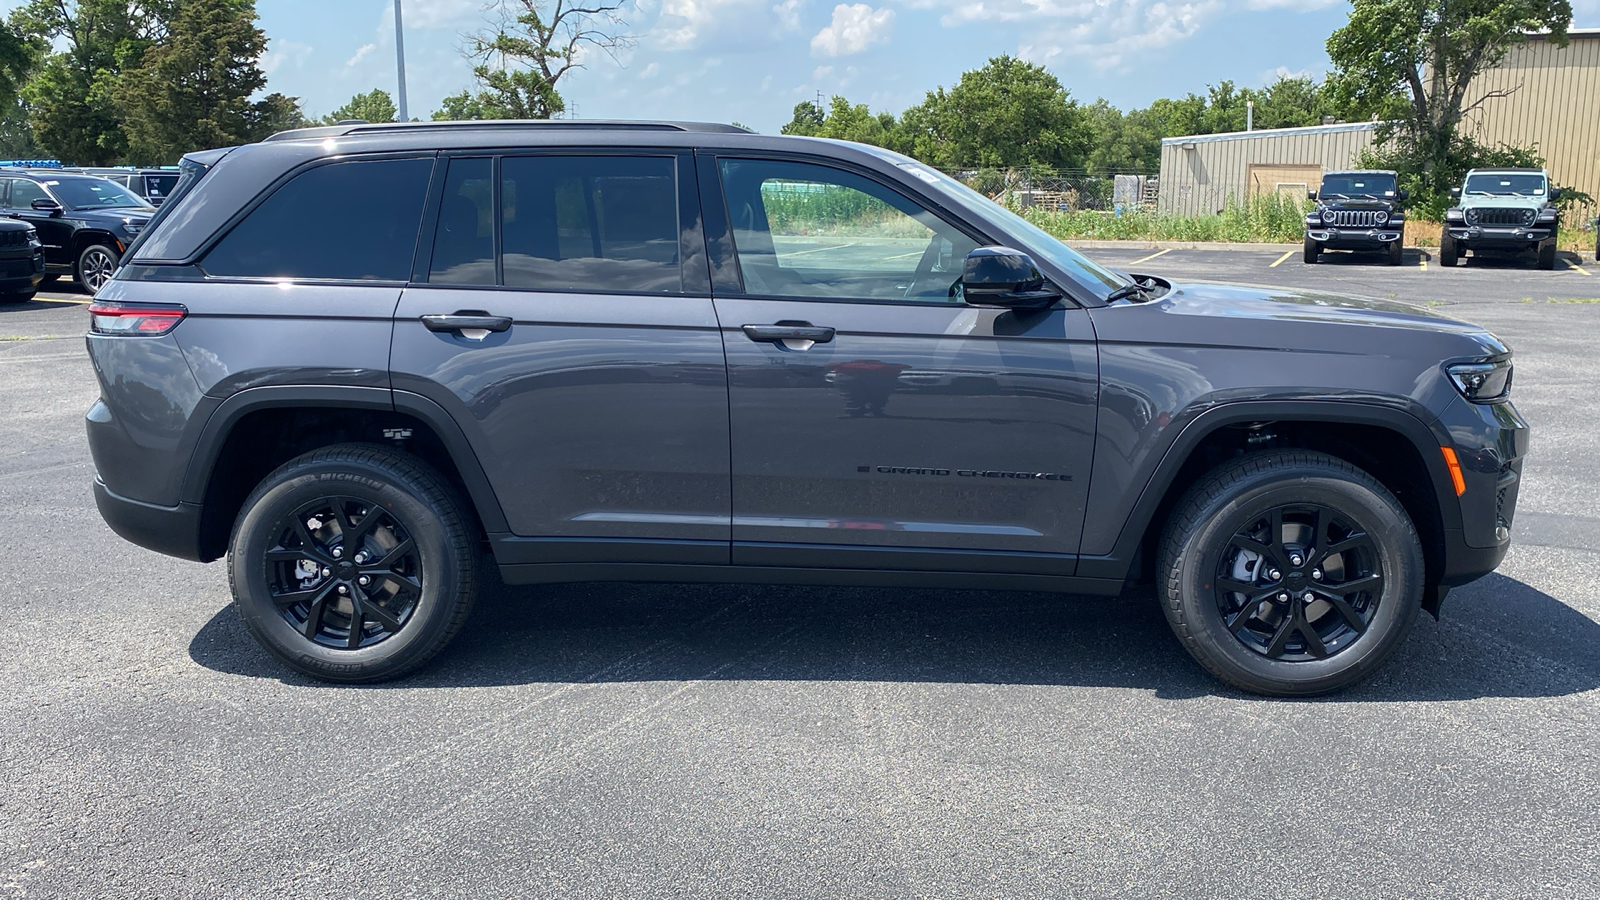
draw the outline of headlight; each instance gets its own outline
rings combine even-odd
[[[1539,211],[1538,218],[1539,221],[1553,221],[1557,218],[1558,212],[1554,207],[1548,207]]]
[[[1380,210],[1377,214],[1377,224],[1382,225],[1387,224],[1389,220],[1389,212]]]
[[[131,235],[136,235],[140,233],[145,223],[128,221],[123,221],[123,227],[126,232]]]
[[[1473,402],[1486,403],[1502,400],[1509,395],[1513,365],[1509,359],[1495,362],[1461,363],[1446,365],[1445,370],[1455,385],[1465,398]]]
[[[1321,221],[1325,224],[1330,224],[1335,218],[1333,210],[1324,209],[1320,213]]]
[[[1464,217],[1463,211],[1459,208],[1452,208],[1446,210],[1445,216],[1447,221],[1462,221]]]

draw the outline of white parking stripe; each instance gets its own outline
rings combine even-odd
[[[1270,267],[1276,267],[1291,257],[1294,251],[1291,250],[1286,252],[1275,261],[1268,266]]]
[[[1145,257],[1132,261],[1130,265],[1136,264],[1148,261],[1164,255],[1171,252],[1173,248],[1167,248]]]

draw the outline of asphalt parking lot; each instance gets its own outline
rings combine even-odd
[[[0,897],[535,896],[584,897],[1600,897],[1600,378],[1600,267],[1566,256],[1552,273],[1500,262],[1443,269],[1413,250],[1401,268],[1348,256],[1312,268],[1280,253],[1117,249],[1089,253],[1118,268],[1172,277],[1325,288],[1413,302],[1490,327],[1518,351],[1515,402],[1534,428],[1511,553],[1499,572],[1450,595],[1442,622],[1423,617],[1399,655],[1376,677],[1335,697],[1298,702],[1257,699],[1220,687],[1183,653],[1148,593],[1115,599],[972,591],[603,585],[488,590],[464,633],[427,671],[401,684],[332,688],[291,675],[258,650],[230,608],[224,568],[173,561],[121,542],[94,512],[81,418],[98,392],[82,343],[85,296],[67,289],[0,312],[0,505],[6,524],[0,570]]]

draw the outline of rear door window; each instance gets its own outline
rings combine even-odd
[[[647,294],[678,294],[684,291],[680,255],[678,191],[675,160],[669,157],[565,156],[507,157],[501,161],[500,200],[503,279],[506,286],[539,290]]]
[[[208,275],[250,278],[409,281],[424,202],[433,166],[432,159],[347,160],[312,168],[292,178],[236,225],[207,255],[200,265]]]
[[[450,160],[435,235],[428,282],[436,284],[491,285],[496,283],[494,248],[494,207],[492,161],[487,158],[458,158]]]

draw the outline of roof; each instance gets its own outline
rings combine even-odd
[[[1354,175],[1358,174],[1367,175],[1388,175],[1392,176],[1398,173],[1394,170],[1351,169],[1338,169],[1336,170],[1329,170],[1324,173],[1325,177],[1331,175]]]
[[[1475,168],[1468,171],[1467,175],[1476,174],[1534,174],[1545,175],[1546,171],[1540,168],[1514,167],[1491,167],[1487,168]]]
[[[1375,122],[1362,122],[1275,129],[1257,129],[1249,131],[1201,135],[1171,137],[1162,139],[1162,145],[1253,139],[1261,139],[1313,134],[1324,134],[1375,130],[1379,123]]]
[[[267,141],[300,140],[347,136],[357,134],[444,131],[661,131],[716,133],[751,133],[746,129],[729,124],[667,121],[592,120],[549,119],[545,120],[488,120],[386,123],[352,123],[285,131],[272,135]]]
[[[1577,40],[1600,39],[1600,28],[1569,28],[1566,33],[1568,40]],[[1551,35],[1547,32],[1542,32],[1526,35],[1527,40],[1547,40]]]

